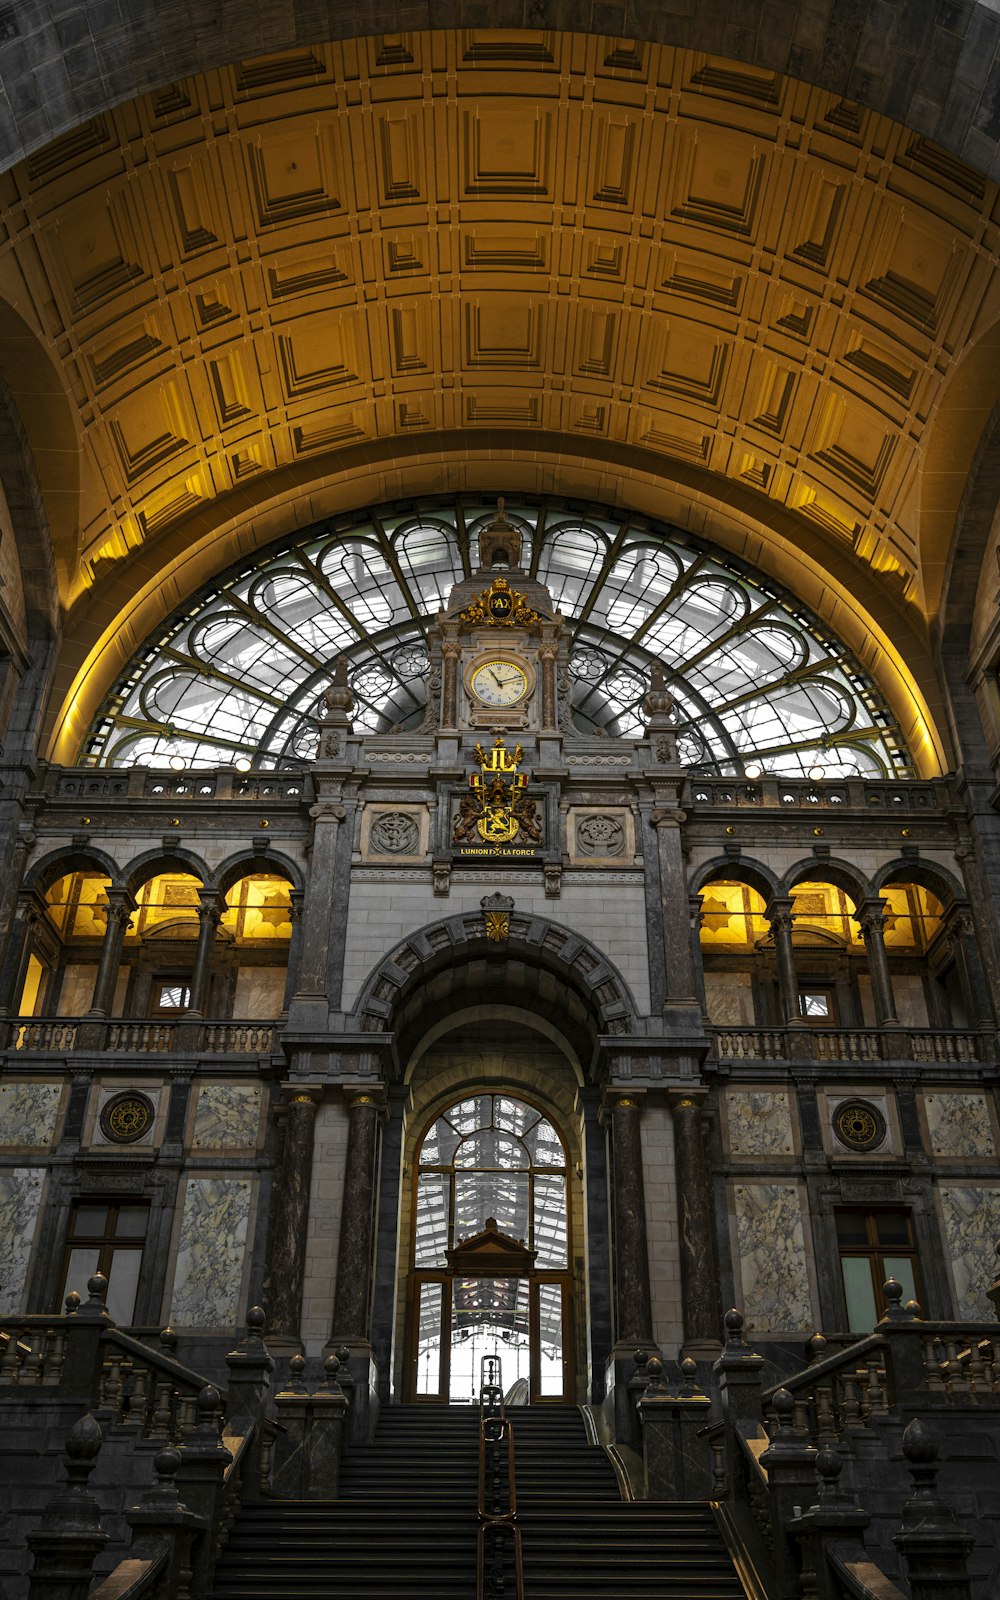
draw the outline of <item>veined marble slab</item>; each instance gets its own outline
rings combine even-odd
[[[982,1185],[941,1183],[939,1187],[946,1236],[957,1297],[957,1314],[960,1320],[994,1321],[995,1313],[985,1293],[996,1276],[997,1262],[994,1246],[1000,1232],[1000,1188]]]
[[[260,1084],[204,1083],[199,1087],[192,1139],[192,1149],[232,1150],[252,1150],[256,1148],[261,1109],[262,1089]]]
[[[796,1184],[742,1183],[735,1186],[735,1204],[739,1271],[743,1292],[743,1308],[747,1329],[759,1332],[809,1331],[814,1325],[800,1196]]]
[[[994,1157],[996,1153],[988,1104],[984,1094],[956,1092],[925,1093],[923,1098],[932,1152],[936,1155],[949,1157]]]
[[[209,1177],[188,1177],[186,1184],[169,1320],[176,1326],[208,1328],[235,1326],[244,1268],[253,1183],[249,1178]]]
[[[0,1086],[0,1147],[48,1147],[54,1139],[62,1089],[60,1084],[36,1081],[8,1083]]]
[[[729,1147],[733,1155],[791,1155],[794,1150],[791,1110],[788,1093],[777,1091],[732,1090],[726,1092],[727,1120]]]
[[[0,1301],[0,1313],[12,1314],[20,1311],[38,1217],[42,1188],[45,1174],[41,1167],[0,1169]]]

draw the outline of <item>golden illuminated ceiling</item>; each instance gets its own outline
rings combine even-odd
[[[0,292],[25,326],[0,324],[0,359],[19,361],[16,389],[38,453],[69,616],[54,753],[69,760],[106,684],[167,611],[241,552],[327,513],[393,497],[477,486],[577,494],[665,516],[738,550],[797,590],[857,651],[887,693],[925,771],[942,760],[922,713],[936,710],[924,619],[935,610],[954,514],[980,429],[1000,389],[992,330],[999,311],[997,189],[916,134],[819,90],[750,67],[671,48],[564,34],[492,30],[386,37],[306,49],[195,77],[100,117],[4,175]],[[36,334],[49,362],[24,360],[24,331]]]

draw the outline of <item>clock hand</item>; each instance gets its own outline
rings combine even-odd
[[[498,687],[502,687],[504,680],[501,680],[494,671],[490,668],[490,673],[493,677]]]

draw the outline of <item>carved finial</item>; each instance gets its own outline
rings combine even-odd
[[[489,525],[481,530],[479,537],[480,571],[498,568],[518,569],[521,563],[522,535],[515,525],[505,515],[505,499],[501,496],[497,501],[496,515]]]
[[[810,1361],[822,1360],[828,1348],[828,1341],[822,1333],[818,1331],[806,1342]]]

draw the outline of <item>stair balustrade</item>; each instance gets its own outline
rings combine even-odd
[[[513,1554],[516,1600],[524,1600],[524,1584],[521,1530],[517,1520],[516,1466],[513,1431],[506,1415],[500,1356],[482,1356],[480,1369],[477,1564],[477,1600],[501,1600],[506,1593],[505,1540],[510,1540]]]

